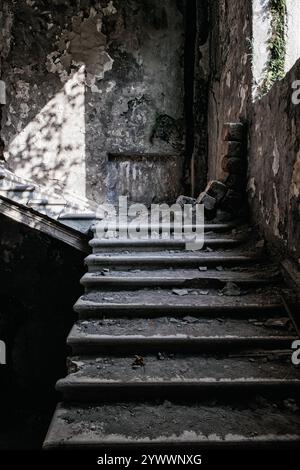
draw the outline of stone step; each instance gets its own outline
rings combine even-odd
[[[263,393],[271,390],[275,394],[284,390],[296,394],[300,389],[300,369],[291,364],[291,352],[256,351],[254,350],[239,357],[198,355],[164,354],[140,356],[104,357],[74,357],[69,359],[69,374],[65,379],[59,380],[56,387],[57,391],[62,392],[64,400],[97,402],[104,400],[109,400],[117,396],[127,397],[131,400],[137,400],[142,396],[145,400],[145,393],[152,399],[166,397],[183,396],[187,399],[197,393],[206,392],[219,395],[227,391],[243,393]]]
[[[216,267],[219,269],[209,269],[206,267],[202,267],[203,270],[195,269],[162,269],[146,271],[145,270],[119,271],[112,270],[86,273],[81,280],[81,284],[87,289],[105,289],[109,288],[118,289],[130,289],[146,287],[162,287],[160,288],[173,287],[224,287],[225,283],[232,282],[240,286],[265,285],[269,285],[278,281],[281,279],[280,272],[275,268],[257,265],[248,269],[227,270],[222,267]]]
[[[29,184],[20,184],[10,183],[12,184],[0,185],[0,193],[22,193],[27,192],[31,193],[35,191],[37,188],[36,186]]]
[[[29,202],[31,203],[27,203],[27,205],[40,213],[56,219],[58,219],[60,214],[65,210],[65,208],[66,204],[49,204],[45,205],[41,204],[36,204],[33,202]]]
[[[297,338],[289,319],[283,312],[278,311],[278,315],[262,315],[261,311],[257,311],[254,317],[234,318],[223,317],[213,318],[206,316],[200,318],[191,316],[177,317],[137,318],[119,318],[111,319],[78,321],[71,330],[67,342],[74,354],[96,354],[108,351],[114,355],[118,350],[140,355],[153,350],[158,352],[173,351],[216,351],[216,348],[227,350],[245,349],[252,347],[268,349],[273,348],[277,349],[286,348],[290,350],[292,342]]]
[[[147,251],[176,250],[188,250],[187,245],[188,241],[183,240],[165,239],[151,239],[137,240],[111,238],[106,240],[94,239],[90,241],[90,245],[92,248],[94,253],[112,252],[120,250]],[[217,248],[221,247],[226,248],[234,247],[242,244],[245,239],[239,238],[226,237],[218,238],[210,236],[206,236],[202,248],[210,247],[213,248]]]
[[[74,310],[79,314],[81,318],[95,318],[105,316],[114,316],[118,315],[139,316],[176,315],[182,315],[225,314],[234,315],[250,312],[272,312],[282,308],[282,303],[279,290],[275,288],[265,288],[248,290],[247,292],[240,290],[238,296],[230,295],[223,295],[221,291],[214,289],[204,290],[195,288],[190,290],[184,289],[145,289],[129,291],[129,290],[113,292],[111,291],[93,291],[81,297],[74,306]]]
[[[125,449],[143,447],[155,450],[168,447],[176,450],[184,447],[190,450],[196,448],[228,448],[232,447],[247,448],[276,448],[290,446],[300,447],[300,416],[288,405],[288,401],[269,400],[258,397],[254,399],[225,404],[209,401],[205,403],[191,403],[187,404],[167,401],[159,403],[131,403],[117,402],[113,404],[90,405],[62,404],[58,406],[44,444],[45,449],[77,448],[82,449],[86,448]]]
[[[123,253],[117,253],[112,255],[108,254],[94,254],[89,256],[84,260],[90,272],[101,270],[104,267],[110,267],[147,268],[156,269],[170,267],[189,267],[212,266],[238,266],[257,262],[260,258],[260,252],[254,252],[236,251],[232,250],[228,252],[211,252],[207,253],[202,251],[194,252],[172,252],[162,251],[158,253],[136,253],[132,252],[127,254]]]
[[[72,210],[74,211],[69,210],[71,211],[67,211],[59,216],[59,220],[84,220],[93,221],[97,219],[98,217],[96,213],[95,212],[85,211],[79,211],[81,210],[76,211]]]
[[[52,206],[66,206],[67,202],[64,198],[60,198],[54,199],[56,198],[50,198],[52,199],[45,197],[47,198],[35,199],[30,199],[27,204],[27,205],[31,207],[35,207]]]
[[[238,227],[240,229],[241,225],[241,221],[233,221],[225,223],[206,223],[202,225],[198,224],[185,224],[185,229],[189,234],[192,231],[198,230],[199,231],[203,229],[206,232],[226,232],[234,230]],[[182,226],[172,222],[169,225],[163,222],[157,224],[148,222],[150,224],[141,224],[139,225],[141,233],[159,233],[163,232],[165,233],[169,233],[169,229],[173,234],[174,230],[178,231],[182,232]],[[93,227],[93,231],[95,235],[95,238],[99,238],[100,233],[102,237],[103,232],[110,231],[122,232],[125,233],[128,229],[128,225],[115,223],[112,224],[103,220],[99,225],[95,224]]]

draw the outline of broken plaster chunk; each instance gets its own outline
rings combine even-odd
[[[221,291],[222,294],[226,296],[238,296],[242,295],[242,292],[240,288],[237,284],[230,282],[229,281]]]
[[[277,319],[271,319],[267,320],[264,324],[265,327],[270,328],[285,328],[289,325],[290,321],[289,318],[281,318]]]
[[[199,290],[199,294],[202,295],[208,295],[209,293],[209,291],[207,290]]]
[[[197,323],[199,320],[197,318],[189,316],[187,316],[183,318],[183,322],[184,321],[188,323]]]
[[[227,191],[227,188],[225,184],[219,181],[215,180],[214,180],[210,182],[209,183],[205,191],[208,195],[214,198],[218,203],[222,200],[225,195]]]
[[[182,195],[178,197],[176,201],[176,204],[180,205],[180,207],[184,208],[184,205],[190,205],[194,206],[197,202],[197,200],[191,197],[186,196]]]
[[[172,293],[178,296],[185,296],[189,294],[189,291],[185,289],[172,289]]]

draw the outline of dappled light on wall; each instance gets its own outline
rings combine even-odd
[[[54,96],[34,118],[14,139],[8,147],[8,164],[21,177],[34,180],[40,184],[53,188],[57,187],[74,193],[85,198],[86,186],[85,134],[85,69],[83,65],[65,84],[63,88]]]

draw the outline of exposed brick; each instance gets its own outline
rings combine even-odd
[[[242,157],[244,154],[243,144],[241,142],[233,141],[228,141],[224,142],[222,150],[222,156],[235,157]]]
[[[245,126],[241,123],[225,123],[223,127],[223,130],[222,137],[224,141],[234,141],[243,142],[244,138]]]
[[[237,157],[233,157],[227,158],[229,157],[224,157],[222,161],[222,168],[225,172],[236,175],[244,175],[246,171],[247,166],[245,161],[242,159]]]

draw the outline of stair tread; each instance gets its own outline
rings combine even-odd
[[[232,295],[222,295],[222,290],[212,288],[205,290],[197,288],[189,289],[153,289],[147,288],[136,290],[124,290],[112,291],[110,290],[92,291],[82,296],[75,305],[75,311],[80,311],[81,308],[87,308],[101,310],[123,308],[135,308],[148,309],[150,308],[158,310],[161,308],[186,309],[186,311],[194,311],[206,309],[241,309],[245,308],[256,309],[280,308],[282,303],[278,289],[270,287],[261,287],[257,289],[240,290],[241,294],[236,296]],[[293,298],[292,294],[289,290],[285,289],[285,294]]]
[[[287,351],[283,355],[276,351],[253,351],[248,355],[244,353],[240,357],[197,355],[164,354],[143,356],[144,366],[134,367],[134,356],[117,357],[107,356],[86,358],[81,356],[70,358],[69,363],[76,372],[70,373],[65,379],[58,381],[58,389],[72,384],[83,385],[111,384],[160,383],[201,383],[206,384],[233,383],[238,382],[242,384],[262,382],[267,383],[281,382],[289,384],[296,383],[300,386],[300,369],[291,364],[291,353]]]
[[[122,238],[94,239],[90,241],[90,245],[95,251],[113,248],[127,248],[134,249],[141,248],[145,249],[154,248],[161,248],[170,247],[170,249],[185,249],[188,241],[192,237],[185,237],[183,234],[182,238],[174,238],[173,236],[163,237],[155,239],[144,237],[145,238],[134,239]],[[210,232],[204,235],[204,245],[216,246],[220,245],[229,246],[239,245],[246,240],[242,236],[236,237],[228,235],[219,236],[216,233],[212,234]]]
[[[245,226],[239,221],[234,219],[234,221],[223,223],[217,223],[193,224],[185,224],[186,230],[191,230],[191,228],[203,228],[204,226],[205,231],[230,231]],[[158,224],[153,223],[149,222],[149,224],[140,224],[139,226],[141,231],[150,230],[153,232],[157,232],[161,230],[167,231],[170,227],[172,231],[174,228],[181,228],[182,226],[172,222],[169,224],[162,222]],[[100,233],[102,233],[103,227],[107,229],[105,230],[123,231],[128,229],[128,225],[122,224],[114,224],[110,225],[107,221],[102,221],[100,225]],[[93,232],[97,235],[97,229],[99,232],[99,225],[95,224],[93,228]]]
[[[48,434],[45,443],[45,447],[66,446],[83,446],[132,445],[201,444],[218,445],[234,443],[259,442],[257,443],[288,441],[300,442],[300,416],[279,402],[254,400],[246,406],[240,404],[232,405],[216,405],[210,402],[202,404],[194,403],[188,405],[168,402],[158,404],[144,403],[125,403],[103,404],[98,406],[70,405],[60,404],[57,408]]]
[[[68,338],[68,343],[70,344],[75,341],[82,340],[92,341],[107,337],[140,337],[144,339],[154,337],[163,339],[176,337],[181,338],[232,338],[241,336],[245,338],[258,337],[268,338],[269,337],[284,337],[293,338],[295,334],[292,328],[288,317],[274,317],[270,316],[261,318],[258,314],[257,318],[246,319],[218,318],[214,319],[204,318],[197,318],[188,316],[183,318],[167,317],[160,317],[152,319],[146,318],[125,318],[79,321],[74,325]]]
[[[84,260],[90,271],[94,271],[100,266],[116,266],[141,267],[151,266],[151,268],[156,267],[165,266],[169,267],[174,266],[191,266],[228,265],[237,265],[247,263],[254,263],[259,260],[261,253],[256,251],[246,251],[238,250],[206,252],[202,250],[196,251],[192,251],[183,250],[179,251],[171,250],[165,250],[149,252],[138,252],[131,251],[129,252],[124,250],[120,252],[95,254],[90,255]]]
[[[144,270],[129,270],[125,271],[119,270],[109,270],[108,272],[100,271],[85,274],[81,280],[82,285],[97,284],[103,285],[110,283],[141,284],[144,282],[152,282],[156,284],[183,284],[189,281],[208,281],[213,280],[221,283],[232,282],[239,284],[250,283],[270,283],[281,276],[278,269],[274,267],[259,266],[250,267],[246,270],[241,269],[237,270],[223,268],[219,270],[206,268],[205,272],[194,268],[185,269],[179,268],[170,269]]]

